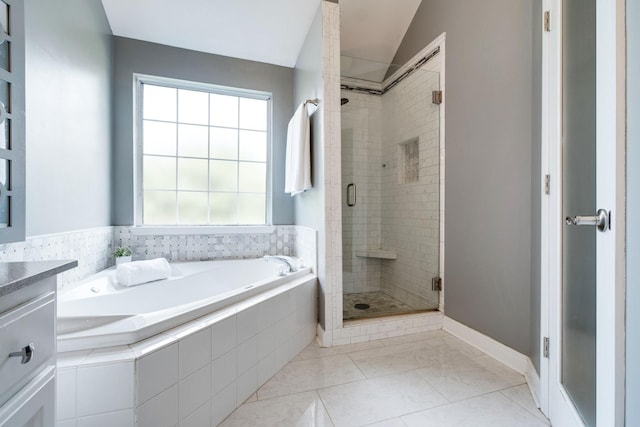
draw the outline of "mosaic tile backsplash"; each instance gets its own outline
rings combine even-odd
[[[76,259],[80,266],[59,275],[59,287],[76,282],[107,268],[115,264],[112,255],[115,247],[128,246],[133,251],[133,260],[140,260],[164,257],[171,261],[194,261],[203,260],[257,258],[262,256],[279,254],[303,257],[305,264],[316,268],[316,231],[304,227],[286,226],[274,226],[272,232],[248,234],[204,234],[172,235],[135,235],[128,226],[104,227],[50,235],[31,237],[23,242],[0,244],[0,262]]]

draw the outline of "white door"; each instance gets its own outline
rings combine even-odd
[[[623,308],[624,282],[620,273],[624,238],[624,165],[621,161],[624,151],[624,78],[624,2],[620,0],[563,0],[549,3],[551,31],[545,44],[548,57],[549,120],[548,167],[553,184],[546,207],[548,211],[548,314],[549,359],[543,371],[543,408],[555,426],[622,426],[623,392]]]

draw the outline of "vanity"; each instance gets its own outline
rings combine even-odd
[[[0,262],[0,427],[49,427],[55,424],[56,330],[56,300],[57,274],[64,272],[77,266],[77,261]]]

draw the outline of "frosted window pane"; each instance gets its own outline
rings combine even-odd
[[[238,131],[233,129],[211,128],[211,158],[226,159],[237,159],[238,148]]]
[[[210,125],[215,126],[238,128],[238,97],[214,94],[210,94]]]
[[[237,194],[217,193],[210,193],[210,208],[211,218],[210,220],[211,224],[219,225],[232,224],[237,224]]]
[[[176,125],[172,123],[168,123],[148,121],[144,120],[143,123],[143,152],[146,154],[155,154],[176,156]]]
[[[239,194],[239,216],[238,223],[250,225],[257,224],[266,224],[266,195],[243,194]]]
[[[240,128],[267,131],[267,100],[261,100],[242,98],[240,100]]]
[[[173,88],[169,88],[145,84],[143,87],[143,119],[150,119],[175,122],[177,117],[177,90]]]
[[[7,190],[10,189],[9,180],[9,169],[10,161],[5,159],[0,159],[0,184],[2,184]]]
[[[208,183],[208,160],[188,159],[178,158],[178,190],[192,190],[207,191]]]
[[[238,163],[233,161],[214,161],[216,160],[210,162],[210,173],[211,191],[231,191],[236,192],[238,188],[237,179],[237,167]]]
[[[239,156],[240,160],[246,160],[267,162],[267,136],[266,132],[246,131],[240,131],[239,147],[240,154]]]
[[[178,90],[178,121],[182,123],[187,123],[207,125],[209,113],[208,110],[208,94],[209,93],[185,90]]]
[[[239,192],[247,192],[266,193],[266,164],[262,163],[249,163],[239,162]]]
[[[208,193],[190,192],[178,192],[178,224],[197,224],[201,225],[207,223],[208,209]]]
[[[197,157],[208,158],[208,128],[203,126],[185,125],[178,125],[178,155],[186,157]]]
[[[144,156],[143,161],[143,189],[170,190],[176,190],[176,163],[175,158],[168,158],[152,156]]]
[[[176,193],[168,191],[144,191],[143,221],[146,225],[165,225],[176,224],[175,206],[176,200]]]
[[[0,228],[5,228],[9,226],[10,216],[11,196],[7,196],[0,200]]]
[[[9,16],[8,18],[9,13],[8,6],[4,1],[0,2],[0,24],[1,28],[4,33],[8,33],[9,23]]]

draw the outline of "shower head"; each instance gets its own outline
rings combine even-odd
[[[342,105],[344,105],[348,103],[349,101],[349,99],[347,98],[341,98],[340,103]]]

